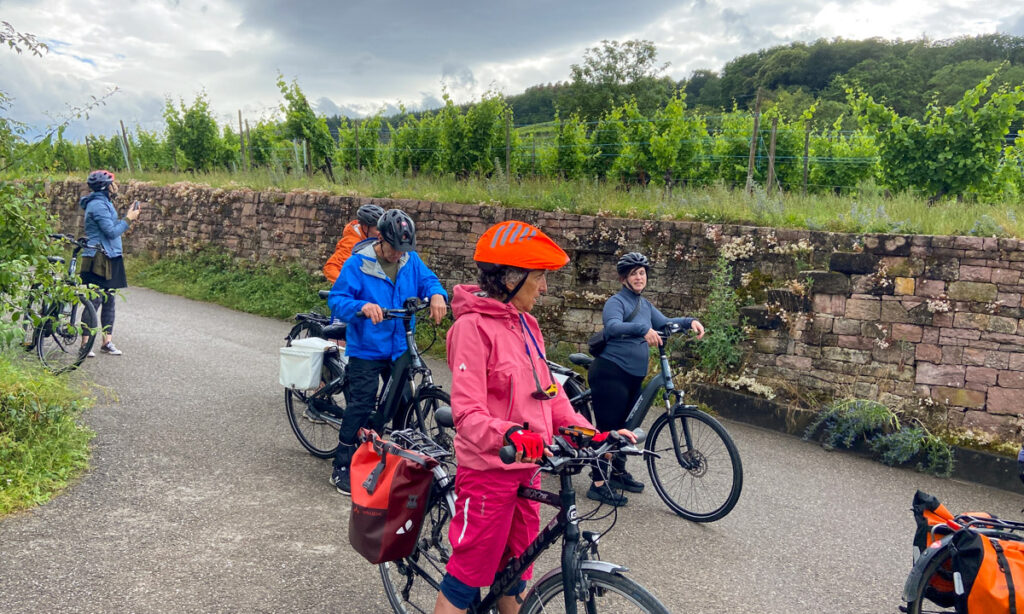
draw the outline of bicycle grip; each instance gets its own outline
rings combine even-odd
[[[511,464],[515,462],[516,451],[515,446],[511,445],[506,445],[499,449],[499,457],[503,463],[507,464]]]

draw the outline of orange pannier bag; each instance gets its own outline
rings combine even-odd
[[[956,597],[956,611],[962,613],[1007,614],[1024,614],[1024,542],[1000,539],[983,535],[968,528],[956,533],[950,542],[953,548],[953,569],[960,577],[963,592]]]
[[[436,459],[404,448],[382,439],[372,430],[360,429],[361,444],[352,457],[350,473],[352,503],[349,525],[349,540],[354,549],[370,562],[376,564],[396,560],[410,555],[415,547],[428,504],[433,478],[432,469],[439,463]]]

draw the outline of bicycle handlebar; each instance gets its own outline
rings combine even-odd
[[[393,319],[410,319],[417,313],[429,307],[429,302],[423,301],[417,297],[411,297],[405,300],[403,308],[398,308],[382,309],[384,320]],[[364,312],[360,311],[355,315],[362,318],[367,318]]]
[[[70,234],[49,234],[48,238],[65,241],[74,245],[81,249],[96,249],[106,254],[104,249],[100,243],[89,245],[87,237],[76,238]]]
[[[654,454],[639,448],[616,431],[609,432],[607,438],[598,447],[593,447],[592,437],[575,427],[559,427],[560,435],[554,437],[551,445],[545,447],[545,451],[550,452],[551,456],[545,455],[537,464],[541,466],[541,471],[557,472],[559,468],[573,461],[580,463],[595,462],[608,452],[617,452],[629,455]],[[499,451],[499,458],[507,465],[515,462],[516,450],[513,445],[505,445]],[[643,440],[645,432],[638,428],[633,430],[638,443]]]

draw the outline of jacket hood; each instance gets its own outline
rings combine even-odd
[[[79,205],[84,211],[87,208],[88,204],[94,200],[110,200],[107,194],[101,191],[97,191],[89,194],[80,198]]]
[[[518,311],[514,306],[489,297],[481,291],[480,286],[466,284],[464,285],[456,285],[453,289],[453,297],[451,303],[453,315],[456,318],[469,313],[478,313],[485,316],[498,318],[505,317],[518,317]]]

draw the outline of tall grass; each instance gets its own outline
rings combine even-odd
[[[88,466],[89,453],[88,444],[95,433],[77,422],[83,410],[93,404],[81,381],[72,374],[57,377],[45,372],[36,362],[9,354],[0,354],[0,515],[46,502]]]
[[[1024,237],[1024,204],[1020,199],[947,201],[932,204],[925,198],[907,193],[892,195],[868,181],[848,194],[822,194],[776,193],[770,196],[760,187],[751,194],[720,184],[702,187],[627,186],[595,179],[559,180],[529,177],[508,179],[501,175],[460,179],[453,177],[364,171],[338,172],[336,184],[319,175],[309,178],[303,175],[263,169],[246,172],[216,172],[193,175],[169,173],[120,173],[121,178],[167,185],[185,180],[225,189],[282,190],[317,190],[355,196],[384,197],[464,203],[482,203],[512,207],[585,214],[652,219],[685,220],[857,233],[863,232]]]

